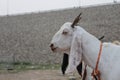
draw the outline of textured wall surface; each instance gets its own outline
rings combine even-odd
[[[16,16],[0,17],[0,59],[1,63],[3,61],[27,62],[43,64],[50,63],[50,64],[55,63],[60,63],[62,58],[62,54],[59,54],[53,53],[50,51],[49,44],[51,40],[52,37],[55,33],[60,27],[64,22],[73,21],[76,16],[81,12],[83,13],[82,18],[82,19],[79,23],[79,25],[83,27],[85,29],[90,33],[91,33],[97,37],[99,37],[103,35],[105,35],[104,41],[108,41],[119,40],[120,42],[120,4],[115,4],[117,5],[111,5],[95,7],[86,8],[68,9],[70,10],[55,11],[40,13],[36,13],[21,15]]]

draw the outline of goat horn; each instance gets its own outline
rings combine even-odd
[[[80,13],[75,19],[72,24],[71,27],[74,28],[74,26],[78,23],[81,18],[82,17],[80,17],[82,13]]]

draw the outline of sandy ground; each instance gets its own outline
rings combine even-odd
[[[59,70],[28,70],[30,71],[26,71],[15,73],[10,74],[12,73],[8,73],[0,74],[0,80],[69,80],[69,76],[63,76],[60,72]],[[77,80],[79,80],[81,79],[77,77]]]

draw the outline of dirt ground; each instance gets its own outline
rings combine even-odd
[[[71,76],[63,76],[59,70],[30,70],[28,71],[24,71],[16,73],[6,73],[0,74],[0,80],[69,80],[69,77]],[[80,77],[77,77],[77,80],[80,80]]]

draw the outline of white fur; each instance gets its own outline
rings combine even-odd
[[[53,52],[61,52],[61,51],[69,54],[70,52],[70,48],[72,40],[74,30],[70,27],[68,27],[72,24],[68,22],[69,23],[65,23],[55,35],[54,35],[52,40],[51,43],[53,43],[55,48],[57,48],[56,51]],[[92,69],[91,68],[87,66],[86,70],[87,68],[87,73],[86,80],[91,80],[91,75]],[[77,68],[76,67],[80,62],[79,58],[76,62],[75,60],[76,63],[71,65],[72,66],[70,70],[73,71]],[[64,35],[61,33],[65,31],[69,32],[68,33],[68,35]],[[83,65],[83,69],[82,67],[83,70],[81,71],[84,71],[85,65]],[[76,55],[78,56],[77,53]],[[66,39],[67,38],[69,39]],[[84,64],[84,61],[83,63]]]
[[[111,43],[113,43],[117,45],[120,45],[120,42],[116,40]]]
[[[94,69],[96,64],[96,62],[98,55],[100,47],[100,41],[95,37],[89,33],[79,26],[75,26],[75,28],[71,28],[71,23],[65,23],[61,28],[55,35],[52,40],[52,44],[53,42],[55,49],[56,47],[56,51],[66,51],[70,50],[69,64],[67,69],[66,72],[66,73],[73,72],[80,61],[82,61],[82,60],[88,65],[92,68]],[[119,73],[120,75],[120,46],[110,43],[103,43],[102,55],[101,56],[98,69],[100,70],[101,74],[101,79],[104,80],[119,80],[120,78]],[[68,29],[68,35],[64,35],[60,33],[62,33],[64,29]]]
[[[86,76],[85,80],[96,80],[94,79],[93,78],[91,75],[91,74],[93,70],[93,69],[88,66],[86,66],[87,73]],[[83,65],[82,72],[82,76],[84,74],[85,66],[86,65],[83,61],[82,63]],[[81,77],[83,78],[83,76]],[[82,79],[82,80],[83,80],[84,79]]]
[[[69,49],[70,49],[72,39],[73,35],[73,31],[71,27],[68,26],[72,24],[70,23],[67,23],[63,24],[63,25],[58,32],[54,35],[52,39],[51,44],[54,44],[54,48],[55,48],[57,49],[53,52],[61,52],[62,50],[63,54],[65,52],[66,53],[70,51]],[[69,33],[66,35],[61,34],[65,31]]]

